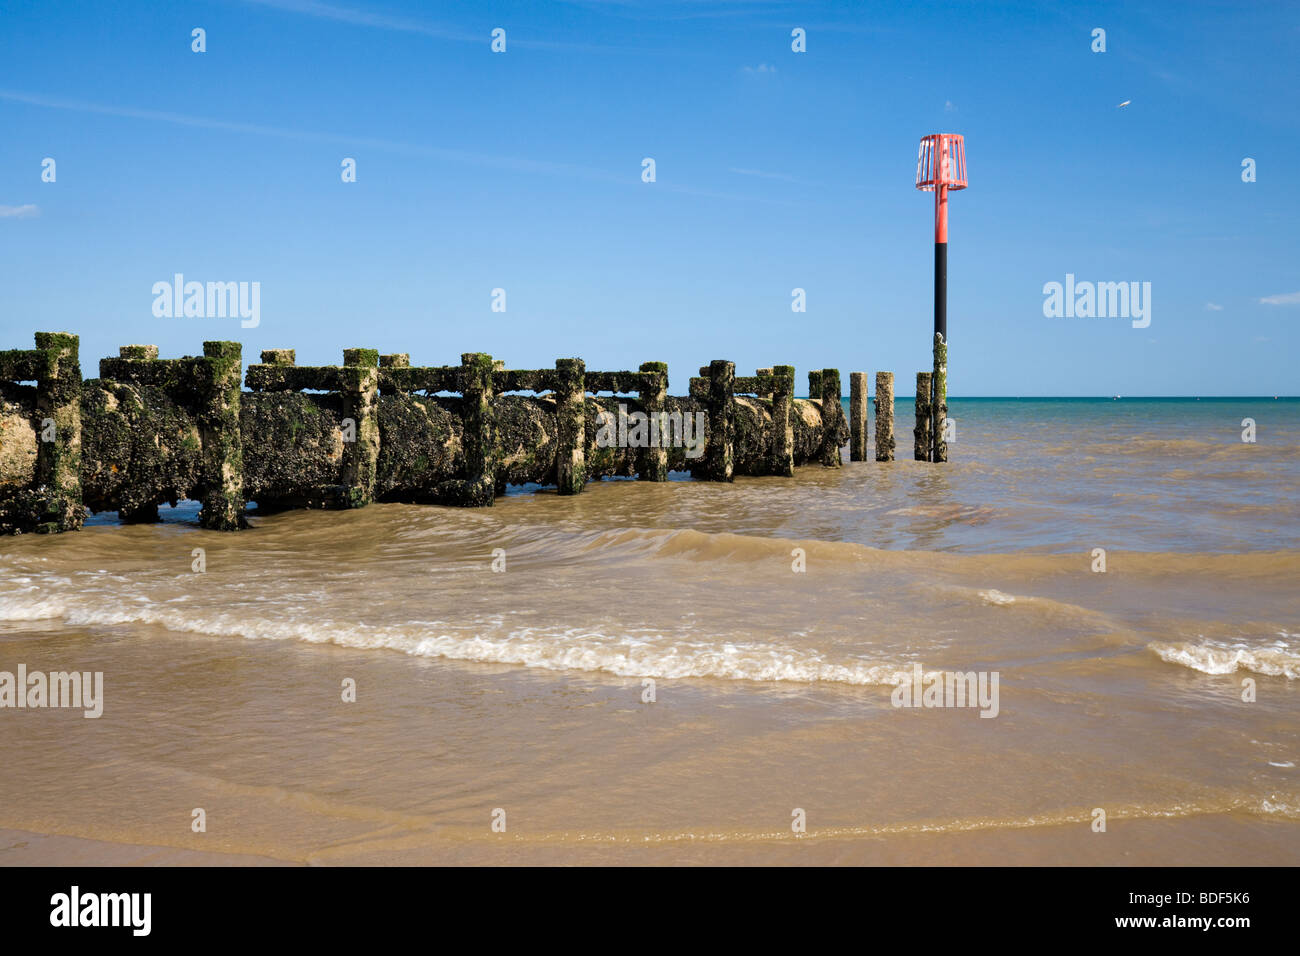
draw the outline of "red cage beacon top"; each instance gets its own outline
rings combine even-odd
[[[963,136],[959,134],[932,134],[922,137],[919,148],[916,178],[916,187],[921,190],[935,192],[935,242],[947,244],[947,191],[967,188],[967,177]]]
[[[916,178],[916,188],[926,191],[934,191],[940,185],[952,190],[967,188],[967,178],[963,136],[959,134],[932,134],[922,137],[919,148]]]

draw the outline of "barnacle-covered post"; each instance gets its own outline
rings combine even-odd
[[[243,495],[243,466],[240,418],[241,370],[242,347],[238,341],[208,341],[203,343],[204,356],[193,365],[198,377],[198,421],[201,443],[202,472],[200,483],[202,506],[199,517],[200,526],[212,530],[234,530],[246,526]]]
[[[80,477],[82,429],[81,416],[81,396],[82,382],[79,361],[79,335],[60,332],[39,332],[35,334],[36,360],[38,439],[36,469],[36,487],[43,496],[37,532],[46,533],[76,530],[82,526],[85,517]]]
[[[345,490],[344,506],[354,508],[364,506],[374,500],[380,437],[378,409],[379,355],[376,349],[350,348],[343,351],[343,368],[339,371],[344,419],[352,421],[351,436],[353,440],[344,442],[342,478]]]
[[[729,482],[734,480],[734,394],[735,362],[714,359],[707,368],[708,384],[707,410],[708,414],[708,435],[705,453],[706,467],[705,472],[709,480]]]
[[[914,445],[914,461],[930,461],[932,453],[931,389],[932,385],[932,376],[930,372],[918,372],[916,378]]]
[[[394,353],[379,355],[379,368],[410,368],[410,362],[409,353]],[[410,394],[405,390],[391,387],[381,389],[381,394],[385,395],[394,394]]]
[[[133,506],[120,509],[118,513],[119,519],[125,524],[138,524],[155,523],[160,520],[157,501],[147,501]],[[142,362],[157,362],[160,351],[156,345],[135,344],[119,347],[119,358],[123,360]]]
[[[484,353],[463,353],[460,374],[460,383],[463,399],[464,451],[467,483],[458,503],[468,506],[491,506],[495,495],[495,465],[497,454],[495,418],[492,405],[494,393],[494,363],[491,355]]]
[[[894,461],[895,444],[894,427],[894,376],[892,372],[878,372],[876,376],[875,421],[875,453],[877,461]]]
[[[946,462],[948,458],[946,438],[946,424],[948,416],[948,410],[946,394],[947,378],[947,346],[944,335],[936,333],[934,337],[934,366],[932,386],[931,424],[934,462]]]
[[[562,495],[575,495],[583,490],[586,480],[585,446],[586,442],[585,361],[579,358],[562,358],[555,361],[555,395],[557,418],[557,445],[556,473],[558,493]]]
[[[823,369],[821,373],[821,406],[823,422],[823,435],[820,459],[822,465],[828,467],[842,467],[841,442],[843,419],[841,379],[838,369]]]
[[[868,377],[866,372],[850,372],[850,461],[868,461]]]
[[[794,477],[794,442],[793,421],[795,368],[788,365],[777,365],[772,368],[772,455],[771,470],[773,474],[786,477]]]
[[[651,425],[651,433],[658,436],[658,441],[642,450],[637,476],[641,480],[662,482],[668,479],[668,463],[666,407],[668,365],[662,362],[647,362],[640,365],[639,371],[644,375],[643,386],[639,391],[639,397],[644,411]]]

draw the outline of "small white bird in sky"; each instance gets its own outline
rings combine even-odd
[[[1118,104],[1116,108],[1122,108],[1128,106],[1131,102],[1131,100],[1126,100]]]

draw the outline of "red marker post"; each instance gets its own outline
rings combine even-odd
[[[943,431],[947,415],[946,394],[947,350],[947,236],[948,191],[967,188],[967,179],[963,136],[957,134],[933,134],[922,137],[919,148],[916,177],[916,189],[935,193],[934,354],[931,401],[931,462],[947,461],[947,449]]]

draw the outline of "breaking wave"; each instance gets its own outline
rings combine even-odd
[[[1230,674],[1241,670],[1268,676],[1283,676],[1289,679],[1300,679],[1300,651],[1295,642],[1300,635],[1280,632],[1279,639],[1269,644],[1257,645],[1210,640],[1190,641],[1172,643],[1154,642],[1148,645],[1149,649],[1166,662],[1178,664],[1203,673],[1217,675]]]
[[[896,685],[910,673],[910,664],[845,657],[835,660],[814,649],[803,649],[762,641],[711,641],[668,635],[654,629],[641,629],[629,634],[611,635],[594,628],[560,627],[505,627],[498,624],[476,627],[439,621],[412,621],[398,625],[373,625],[332,621],[273,620],[236,613],[163,605],[116,607],[67,602],[61,598],[35,599],[11,596],[0,599],[0,620],[23,621],[58,619],[72,626],[150,625],[181,633],[260,640],[294,640],[357,649],[387,649],[419,657],[471,662],[516,665],[537,669],[597,672],[628,678],[707,678],[764,682],[835,683],[854,685]]]

